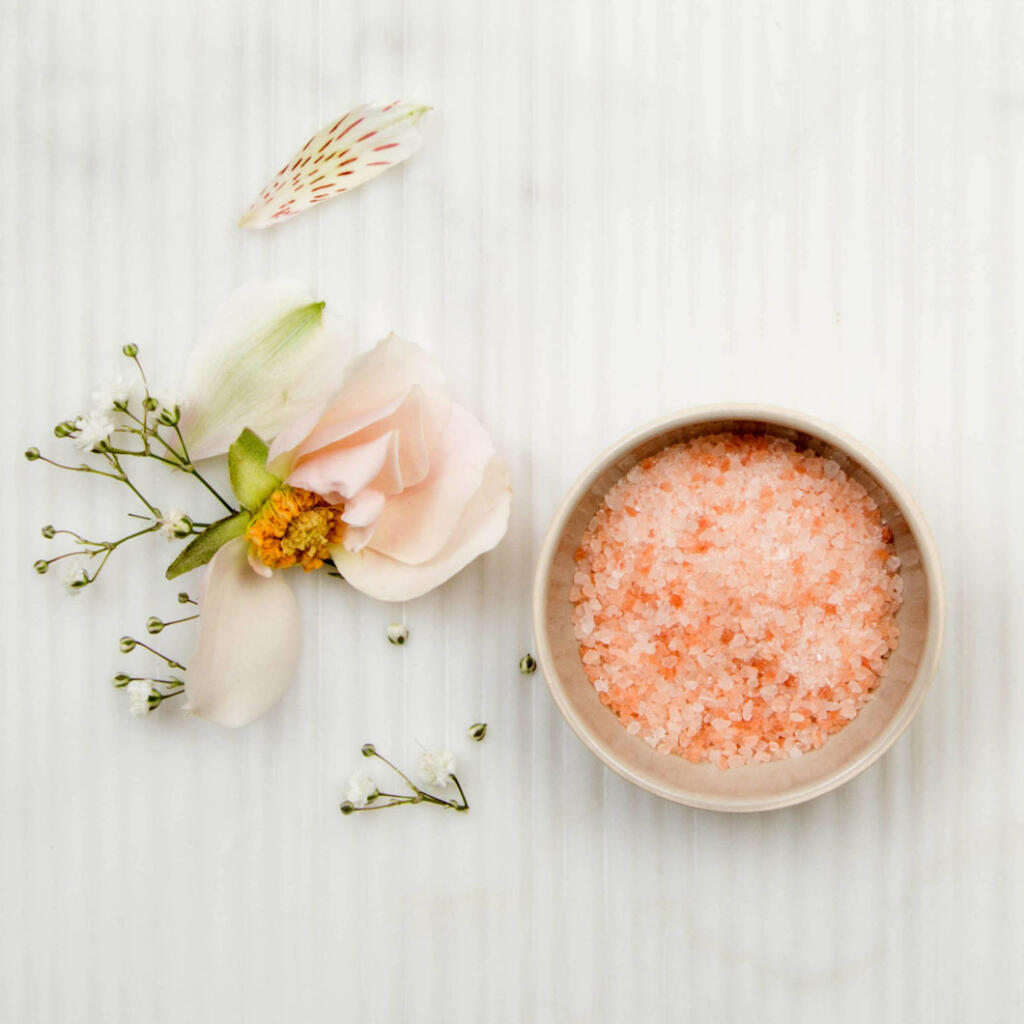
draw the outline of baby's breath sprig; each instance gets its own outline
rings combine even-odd
[[[91,540],[70,529],[58,529],[50,523],[42,528],[42,536],[49,541],[58,537],[71,537],[74,547],[55,556],[37,559],[32,566],[37,573],[45,575],[54,563],[75,558],[65,582],[73,594],[94,583],[113,552],[132,540],[157,532],[169,540],[182,540],[201,533],[210,525],[174,507],[166,515],[131,476],[127,468],[131,459],[152,459],[174,471],[183,472],[193,477],[232,514],[235,510],[193,464],[180,429],[180,406],[173,400],[161,400],[152,394],[134,343],[123,346],[121,353],[133,363],[143,391],[141,399],[132,395],[133,387],[122,378],[94,396],[95,406],[90,413],[60,422],[53,430],[58,440],[72,442],[78,450],[99,460],[99,465],[84,462],[76,464],[52,458],[33,446],[24,451],[27,461],[44,463],[59,469],[112,479],[124,485],[145,508],[144,515],[133,511],[128,515],[146,524],[113,540]]]
[[[166,677],[138,676],[120,672],[113,677],[113,687],[125,689],[129,696],[129,709],[131,714],[139,716],[147,714],[160,706],[164,701],[180,695],[185,691],[184,681],[174,674]],[[164,662],[169,671],[185,671],[185,666],[173,658],[133,636],[125,635],[120,638],[119,647],[122,654],[129,654],[141,648]],[[161,633],[164,629],[196,619],[199,615],[191,615],[171,620],[164,620],[156,616],[150,616],[146,623],[146,632],[152,635]],[[187,594],[181,593],[178,602],[184,597],[191,602]]]
[[[127,469],[130,459],[149,459],[193,477],[230,513],[237,511],[200,472],[190,457],[180,426],[181,409],[175,400],[160,400],[152,394],[135,344],[123,346],[122,352],[134,365],[142,385],[142,399],[133,398],[131,386],[120,380],[105,391],[96,395],[96,405],[90,413],[61,422],[53,429],[57,439],[72,442],[79,451],[101,460],[99,466],[85,462],[74,465],[45,455],[34,445],[24,452],[27,461],[44,463],[69,472],[86,473],[115,480],[127,487],[146,510],[144,518],[150,525],[144,529],[113,542],[88,542],[69,531],[57,530],[51,526],[44,527],[43,534],[47,539],[63,532],[75,537],[77,543],[96,548],[83,552],[89,557],[106,555],[126,540],[157,530],[170,539],[185,538],[201,532],[208,525],[174,508],[166,516],[142,491]]]
[[[426,790],[395,764],[379,752],[372,743],[365,743],[360,751],[365,758],[379,760],[397,775],[409,792],[397,793],[381,790],[376,782],[363,770],[356,771],[349,782],[347,798],[340,806],[341,813],[347,816],[359,811],[374,810],[412,804],[431,804],[460,812],[468,812],[469,804],[462,786],[456,774],[456,761],[451,751],[439,748],[424,750],[419,760],[418,774],[422,783],[436,790],[454,786],[458,795],[446,798]],[[479,743],[486,734],[486,723],[476,723],[468,729],[470,737]]]

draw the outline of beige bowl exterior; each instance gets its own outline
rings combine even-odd
[[[940,567],[932,538],[917,506],[895,477],[864,447],[832,426],[787,409],[758,405],[717,405],[700,407],[662,418],[637,430],[605,451],[579,478],[559,508],[543,544],[534,580],[533,609],[538,661],[557,705],[578,737],[610,768],[642,788],[670,800],[697,808],[738,812],[776,809],[809,800],[845,783],[878,759],[907,727],[920,706],[936,670],[942,640],[944,611]],[[574,553],[586,528],[610,487],[636,463],[668,446],[703,434],[723,432],[769,434],[785,438],[833,460],[868,490],[892,530],[904,582],[904,602],[897,616],[901,636],[879,688],[853,721],[826,741],[822,748],[799,758],[723,770],[655,751],[641,739],[627,733],[613,712],[602,704],[584,671],[571,621],[572,609],[568,595],[575,566]]]

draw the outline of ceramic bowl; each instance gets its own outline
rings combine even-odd
[[[635,431],[603,452],[573,485],[554,518],[539,557],[533,589],[533,612],[538,661],[558,708],[581,741],[610,768],[642,788],[667,799],[694,807],[723,811],[753,811],[775,809],[809,800],[845,783],[878,759],[907,727],[920,706],[937,667],[943,629],[944,608],[939,563],[931,535],[915,503],[897,479],[859,443],[833,427],[791,410],[759,405],[718,405],[696,408],[662,418]],[[780,436],[837,462],[849,476],[861,482],[878,505],[892,532],[904,582],[903,603],[897,615],[900,636],[881,684],[854,720],[816,750],[802,757],[721,770],[708,764],[693,764],[678,755],[660,753],[626,731],[614,713],[603,705],[585,674],[573,630],[569,589],[575,569],[574,555],[586,528],[610,487],[636,463],[670,445],[707,433],[738,432]]]

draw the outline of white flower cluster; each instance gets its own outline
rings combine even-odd
[[[146,716],[150,710],[150,697],[153,689],[150,679],[137,679],[128,683],[126,689],[129,699],[129,711],[131,715],[138,717]]]
[[[456,770],[456,762],[453,753],[446,749],[428,749],[421,755],[419,763],[419,774],[421,779],[425,784],[442,788],[448,786]]]
[[[115,423],[110,413],[97,409],[87,415],[79,417],[73,422],[76,431],[75,444],[80,451],[87,452],[92,450],[94,446],[107,439],[115,428]]]
[[[377,792],[377,786],[367,773],[360,769],[353,774],[349,782],[347,793],[347,800],[357,807],[365,807],[372,795]]]
[[[159,522],[159,534],[170,541],[187,536],[192,532],[192,522],[182,509],[174,507]]]

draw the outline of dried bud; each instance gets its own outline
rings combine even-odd
[[[24,451],[24,457],[29,461],[37,461],[41,456],[38,448],[34,447],[30,447]]]
[[[161,408],[158,418],[161,423],[167,426],[173,427],[180,421],[180,408],[176,404],[173,408],[165,407]]]
[[[129,358],[135,358],[138,353],[138,346],[133,343],[123,345],[122,350],[123,355]]]
[[[354,806],[350,801],[346,801],[340,804],[340,810],[343,815],[348,815],[352,814],[355,810]]]
[[[123,636],[119,642],[120,651],[127,654],[134,650],[138,642],[133,638],[129,636]]]
[[[392,623],[387,626],[386,631],[386,636],[389,643],[398,646],[405,644],[409,636],[409,632],[406,626],[400,623]]]
[[[186,604],[191,603],[191,599],[187,592],[179,592],[177,597],[179,604]]]
[[[376,752],[374,745],[370,743],[366,743],[361,747],[361,752],[364,757],[371,757],[375,756]]]
[[[159,408],[159,404],[157,400],[148,394],[142,401],[143,408],[149,412],[155,411]]]
[[[41,575],[46,574],[49,568],[50,563],[46,560],[39,559],[33,563],[33,567],[36,572]]]
[[[469,737],[476,742],[480,742],[485,738],[487,731],[487,723],[476,723],[469,728],[468,733]]]
[[[164,623],[158,617],[152,616],[148,618],[146,625],[147,632],[152,635],[158,634],[164,629]]]
[[[46,539],[52,539],[56,533],[55,527],[52,525],[45,525],[41,530],[42,536]]]
[[[527,675],[532,674],[536,671],[537,665],[536,661],[532,654],[527,653],[520,659],[519,666],[520,673]]]

